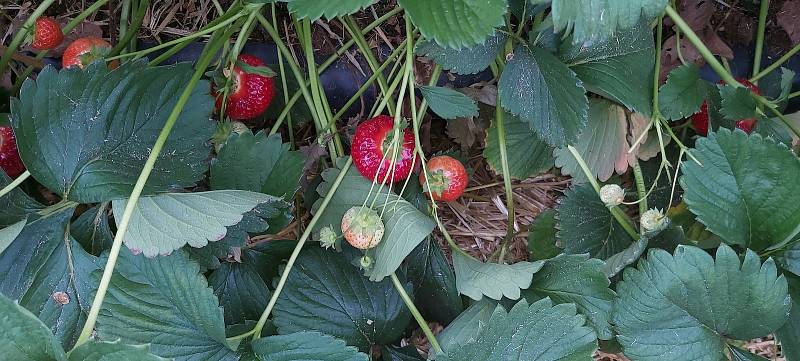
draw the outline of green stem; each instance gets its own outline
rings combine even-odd
[[[780,67],[782,65],[795,55],[800,49],[800,43],[798,43],[784,55],[769,66],[757,74],[753,76],[750,80],[752,82],[757,82],[761,78]]]
[[[757,30],[755,52],[754,58],[753,73],[754,78],[759,72],[760,68],[763,49],[766,20],[768,12],[770,1],[768,0],[761,0],[760,8],[759,13],[759,20]],[[753,83],[756,85],[758,84],[758,79],[754,79]]]
[[[502,263],[508,246],[514,235],[514,224],[515,218],[513,192],[511,184],[511,177],[508,162],[506,144],[506,135],[504,125],[504,112],[498,97],[495,112],[495,120],[498,132],[498,143],[500,151],[502,173],[506,198],[506,205],[508,213],[507,224],[507,232],[505,237],[502,242],[498,263]]]
[[[634,159],[633,172],[635,180],[635,183],[639,200],[639,209],[640,215],[645,213],[648,209],[647,198],[647,192],[641,168],[638,159]]]
[[[321,87],[319,75],[314,55],[312,40],[312,33],[309,19],[302,19],[303,46],[309,77],[309,86],[314,107],[310,110],[317,112],[317,117],[319,121],[319,126],[318,130],[323,134],[328,127],[330,117],[327,113],[327,99]],[[332,144],[329,144],[331,158],[334,159],[340,155],[344,155],[343,147],[339,136],[335,133]]]
[[[1,198],[10,192],[22,183],[28,178],[29,178],[31,174],[27,169],[26,171],[19,176],[1,190],[0,191],[0,198]]]
[[[141,57],[147,54],[182,43],[192,40],[217,31],[227,26],[248,13],[240,12],[235,15],[215,25],[203,30],[196,32],[184,37],[180,38],[146,49],[140,50],[140,51],[123,54],[107,58],[109,61],[123,58],[134,57]]]
[[[390,276],[390,277],[395,288],[410,311],[425,335],[434,350],[438,353],[442,353],[442,349],[429,326],[419,311],[416,307],[403,286],[394,272]]]
[[[144,187],[154,167],[155,163],[184,107],[188,101],[194,89],[219,48],[228,37],[223,34],[213,41],[208,43],[202,55],[197,64],[194,72],[165,123],[147,159],[130,195],[120,220],[106,264],[86,321],[77,341],[75,347],[87,342],[92,333],[109,285],[122,244],[135,207],[138,202]]]
[[[131,11],[131,3],[137,0],[122,0],[123,4],[122,6],[119,24],[119,32],[122,36],[127,33],[129,19]]]
[[[44,0],[25,21],[13,38],[8,48],[0,59],[0,77],[4,74],[13,54],[25,39],[29,32],[33,31],[35,21],[46,11],[49,6],[53,4],[55,0]]]
[[[305,78],[297,62],[293,61],[293,57],[287,46],[285,44],[276,30],[269,21],[260,14],[257,14],[257,19],[262,26],[267,32],[275,43],[279,50],[287,60],[306,103],[309,108],[316,127],[318,131],[321,131],[322,127],[316,111],[315,103],[306,84]]]
[[[338,188],[353,162],[351,157],[348,157],[346,162],[319,207],[314,216],[311,220],[303,233],[289,258],[276,287],[266,307],[254,328],[253,339],[257,339],[261,337],[261,332],[273,308],[285,285],[287,279],[301,251],[303,246],[311,234],[313,229]]]
[[[653,109],[652,111],[653,115],[657,115],[660,111],[659,110],[659,95],[658,97],[660,78],[661,58],[663,31],[663,15],[658,18],[657,22],[656,31],[656,51],[654,71],[653,78],[653,96],[652,103]]]
[[[278,130],[282,123],[284,118],[286,118],[288,123],[288,130],[290,145],[293,149],[295,147],[294,140],[294,132],[291,113],[287,110],[291,110],[291,105],[289,105],[289,94],[283,55],[281,52],[277,52],[279,70],[282,86],[282,93],[283,93],[286,115],[282,113],[270,131],[269,135],[275,134]],[[271,5],[271,15],[273,24],[277,24],[277,20],[276,15],[277,11],[274,1]],[[299,92],[296,92],[297,98],[299,98]]]
[[[795,97],[800,96],[800,91],[795,91],[797,92],[793,92],[789,94],[788,93],[787,99],[791,99]]]
[[[431,75],[430,80],[428,84],[430,86],[434,86],[436,85],[441,74],[441,66],[438,64],[436,64]],[[422,117],[427,110],[428,106],[427,100],[424,97],[417,112],[417,117]]]
[[[738,87],[742,86],[724,67],[716,58],[692,29],[675,10],[675,9],[668,5],[665,10],[667,15],[668,15],[703,57],[706,61],[725,83]]]
[[[617,206],[609,207],[610,212],[627,233],[634,239],[639,239],[640,237],[633,225],[633,221]],[[599,197],[600,187],[594,175],[589,168],[585,161],[576,149],[572,145],[568,145],[568,149],[571,153],[594,189]]]
[[[789,128],[791,129],[796,136],[800,137],[800,128],[783,115],[780,111],[776,109],[772,103],[762,97],[756,97],[760,104],[764,105],[764,107],[768,109],[777,117]]]
[[[408,40],[407,38],[400,43],[385,61],[378,68],[373,70],[373,74],[364,82],[358,90],[332,118],[331,122],[335,122],[340,119],[343,114],[348,110],[375,81],[380,79],[385,68],[395,59],[400,55]],[[387,92],[388,90],[388,83],[387,85]]]
[[[343,23],[350,34],[356,45],[366,60],[373,74],[378,74],[378,83],[381,91],[388,96],[390,95],[386,93],[388,90],[388,83],[382,73],[376,71],[379,67],[379,63],[372,52],[363,34],[359,30],[358,26],[351,16],[345,16]],[[390,109],[395,108],[390,98],[388,105]]]
[[[120,54],[120,52],[126,48],[129,44],[136,36],[142,23],[144,17],[149,4],[149,0],[140,0],[137,9],[131,24],[131,28],[124,32],[123,36],[116,45],[111,51],[109,55],[114,56]]]

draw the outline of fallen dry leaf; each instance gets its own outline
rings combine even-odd
[[[787,0],[783,5],[781,9],[776,16],[777,22],[787,33],[793,44],[800,42],[800,0]]]

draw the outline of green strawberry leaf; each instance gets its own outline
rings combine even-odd
[[[241,263],[235,262],[223,262],[220,267],[211,273],[208,278],[209,285],[214,289],[214,293],[219,297],[220,305],[224,311],[225,324],[241,324],[248,320],[258,320],[266,306],[271,294],[264,279],[259,275],[256,265],[243,254]]]
[[[212,163],[210,176],[211,182],[211,188],[215,190],[234,189],[258,192],[290,200],[299,187],[299,183],[305,162],[305,157],[298,151],[291,151],[289,143],[281,143],[280,133],[268,136],[263,130],[254,135],[250,131],[240,135],[233,132],[218,153],[217,157]]]
[[[93,257],[85,252],[77,242],[68,233],[68,224],[75,207],[62,207],[58,205],[31,216],[27,223],[13,240],[0,254],[0,274],[4,275],[0,280],[0,292],[7,297],[19,301],[21,305],[33,313],[48,326],[65,347],[71,346],[76,340],[86,316],[91,298],[91,294],[96,286],[90,274],[98,268]]]
[[[790,128],[778,118],[769,118],[762,116],[760,116],[753,132],[759,134],[765,138],[770,138],[787,146],[788,147],[792,147],[792,132]]]
[[[735,87],[731,85],[722,85],[719,87],[721,98],[721,106],[720,111],[726,119],[737,120],[748,118],[753,118],[757,116],[757,102],[753,96],[753,94],[747,87]]]
[[[698,112],[703,102],[705,101],[712,86],[700,78],[700,71],[696,64],[689,64],[680,66],[672,70],[669,74],[666,83],[662,85],[659,91],[659,109],[662,115],[667,119],[676,120],[686,118]]]
[[[341,220],[345,212],[352,207],[363,205],[370,193],[369,204],[374,201],[376,211],[382,214],[385,231],[382,241],[370,251],[375,262],[373,267],[365,273],[373,281],[379,281],[390,275],[413,250],[419,244],[431,233],[435,225],[432,219],[416,209],[413,205],[389,190],[384,186],[373,186],[372,182],[361,175],[355,167],[350,167],[325,210],[316,223],[315,231],[319,231],[322,227],[331,226],[338,232],[340,228]],[[316,190],[324,198],[341,171],[337,168],[329,168],[322,173],[323,181]],[[314,205],[313,210],[319,209],[320,199]]]
[[[226,324],[246,324],[250,321],[258,320],[266,306],[270,295],[269,285],[273,282],[273,278],[279,276],[279,269],[283,263],[293,251],[296,241],[290,240],[273,240],[246,247],[241,245],[239,259],[231,257],[225,262],[220,263],[217,267],[208,277],[209,284],[213,289],[220,301],[220,306],[223,307]],[[199,250],[210,248],[207,246]],[[251,327],[241,333],[249,331]]]
[[[462,93],[449,88],[432,86],[419,86],[418,88],[427,102],[433,112],[443,119],[455,119],[461,117],[473,117],[478,116],[478,108],[476,102]]]
[[[29,196],[18,187],[2,197],[0,197],[0,227],[6,227],[26,219],[32,214],[44,208],[45,207]],[[6,186],[12,181],[4,172],[0,171],[0,189]]]
[[[504,108],[513,114],[517,115],[535,131],[541,140],[552,146],[564,146],[573,142],[587,123],[588,102],[582,82],[577,78],[576,74],[557,58],[546,50],[539,48],[518,47],[499,78],[498,95]]]
[[[684,164],[683,175],[680,180],[681,186],[685,191],[684,200],[691,211],[711,232],[721,237],[726,243],[739,245],[759,251],[769,248],[778,248],[790,241],[800,232],[800,212],[794,211],[800,202],[800,184],[794,180],[800,178],[800,160],[786,146],[757,135],[749,136],[738,130],[733,132],[721,128],[717,133],[698,139],[692,152],[702,165],[689,161]]]
[[[422,40],[416,44],[415,52],[419,55],[431,58],[444,69],[460,74],[474,74],[485,70],[492,63],[503,48],[507,38],[503,33],[497,32],[488,38],[484,42],[466,48],[456,49],[436,44],[436,42],[428,40]]]
[[[316,332],[303,331],[290,334],[271,336],[253,341],[251,347],[260,361],[286,361],[305,360],[328,361],[366,361],[370,358],[365,354],[358,351],[355,347],[347,346],[344,341],[322,333]]]
[[[617,171],[622,174],[628,167],[626,153],[629,148],[627,137],[628,131],[628,122],[624,108],[604,99],[592,99],[589,103],[589,123],[581,132],[573,144],[579,153],[583,157],[592,173],[601,181],[607,181]],[[574,183],[585,183],[587,179],[572,153],[566,147],[554,150],[555,166],[561,168],[562,173],[572,175]]]
[[[566,254],[577,254],[588,253],[595,258],[606,259],[619,252],[623,251],[633,241],[617,222],[589,183],[569,188],[560,200],[557,209],[558,230],[557,237],[560,241],[560,245]]]
[[[559,51],[559,56],[576,74],[588,90],[625,105],[629,109],[649,116],[652,111],[652,86],[650,82],[644,81],[631,81],[631,79],[649,79],[653,77],[655,50],[652,32],[647,24],[641,23],[634,27],[620,31],[601,41],[564,41]]]
[[[783,353],[786,357],[786,361],[796,361],[800,360],[800,280],[796,277],[788,277],[789,292],[792,298],[792,303],[791,310],[789,314],[787,322],[779,329],[775,333],[776,339],[780,342]]]
[[[323,17],[329,21],[337,17],[352,14],[369,6],[376,2],[376,0],[345,0],[329,1],[307,0],[282,0],[287,2],[289,11],[297,16],[298,19],[308,19],[313,22]]]
[[[135,255],[124,247],[120,253],[98,320],[96,330],[99,339],[108,341],[119,340],[127,344],[150,344],[151,352],[159,356],[179,360],[234,360],[234,354],[227,345],[223,312],[200,270],[198,264],[189,258],[185,252],[178,250],[167,256],[147,258],[142,255]]]
[[[746,340],[764,336],[780,328],[786,321],[791,305],[786,279],[778,275],[773,259],[767,259],[762,265],[757,255],[748,249],[743,260],[726,244],[717,249],[715,260],[702,249],[689,246],[679,246],[672,255],[663,250],[653,249],[637,268],[626,268],[622,281],[617,286],[618,297],[614,305],[613,320],[618,334],[617,338],[629,358],[637,360],[663,360],[663,355],[670,355],[670,360],[724,360],[727,339]]]
[[[604,272],[608,278],[614,277],[626,267],[636,262],[650,246],[665,249],[674,249],[677,245],[685,242],[686,237],[682,227],[671,222],[667,229],[665,229],[655,234],[644,235],[639,239],[631,244],[624,250],[609,257],[605,261]]]
[[[603,271],[604,264],[602,260],[591,258],[585,255],[561,255],[547,261],[540,271],[535,274],[530,288],[523,290],[523,295],[528,302],[533,302],[548,296],[554,304],[571,303],[575,304],[578,312],[586,316],[588,325],[592,327],[600,339],[609,340],[614,336],[610,322],[611,310],[616,294],[609,287],[610,283]]]
[[[202,248],[186,248],[190,254],[203,268],[214,269],[220,267],[220,258],[226,258],[234,248],[244,248],[251,235],[268,234],[276,234],[286,226],[292,219],[290,203],[282,202],[270,202],[258,204],[253,210],[244,213],[240,222],[227,228],[227,232],[221,240],[214,242],[210,242]]]
[[[279,206],[284,202],[272,196],[248,191],[226,190],[192,193],[170,193],[140,198],[136,206],[124,238],[125,244],[136,253],[142,252],[147,258],[162,254],[167,254],[187,244],[196,248],[202,247],[211,242],[222,240],[227,232],[227,227],[237,224],[243,219],[242,214],[251,210],[260,204],[275,204]],[[127,203],[126,199],[111,202],[115,215],[122,215]],[[115,220],[119,223],[121,216]]]
[[[296,266],[289,275],[285,287],[276,304],[273,314],[273,322],[277,327],[280,334],[289,334],[301,331],[318,331],[342,339],[349,345],[355,346],[362,350],[368,350],[371,344],[389,344],[401,337],[410,320],[411,316],[389,279],[378,282],[372,282],[360,274],[360,270],[351,264],[350,259],[357,257],[357,252],[348,249],[343,253],[337,253],[313,246],[303,251],[297,260]]]
[[[586,0],[582,1],[564,0],[552,0],[551,10],[553,22],[556,32],[572,30],[574,42],[581,42],[606,38],[621,30],[634,27],[643,20],[648,22],[663,12],[667,4],[667,0]],[[650,33],[649,29],[641,30]],[[543,2],[536,0],[535,4]]]
[[[398,0],[398,4],[405,10],[405,15],[409,17],[413,23],[417,27],[424,38],[433,40],[440,45],[456,49],[468,48],[483,42],[496,31],[494,27],[499,27],[504,23],[507,5],[506,0],[488,0],[482,1],[460,0],[442,0],[438,1],[418,0]]]
[[[117,360],[134,361],[167,361],[167,359],[156,356],[149,352],[149,346],[145,345],[127,345],[120,342],[101,342],[89,341],[71,351],[69,357],[69,361],[113,361]]]
[[[99,256],[102,252],[111,248],[114,236],[109,223],[109,213],[110,209],[106,207],[95,206],[83,212],[83,213],[70,224],[70,234],[92,255]]]
[[[442,324],[447,324],[460,314],[464,308],[463,302],[457,293],[455,275],[439,245],[429,237],[417,246],[409,256],[406,271],[407,278],[414,286],[415,303],[419,308],[421,312],[427,319],[436,321]]]
[[[497,302],[483,297],[480,301],[475,302],[463,312],[444,329],[437,337],[441,347],[445,353],[458,348],[460,344],[468,344],[474,342],[478,335],[494,312],[498,304]]]
[[[125,63],[116,70],[110,70],[101,62],[90,65],[85,71],[77,68],[57,72],[53,67],[44,68],[35,81],[27,80],[22,87],[19,99],[12,99],[12,121],[21,157],[33,177],[49,189],[68,199],[82,203],[93,203],[126,197],[130,194],[154,143],[180,95],[189,82],[194,67],[188,63],[157,67],[146,67],[143,61]],[[215,127],[209,118],[213,105],[207,82],[201,81],[194,89],[165,145],[143,190],[144,196],[194,185],[208,168],[206,163],[210,150],[209,140]]]
[[[553,149],[539,138],[520,118],[506,112],[504,116],[504,123],[507,158],[510,176],[519,179],[524,179],[545,172],[553,167],[554,163],[552,155]],[[493,120],[486,134],[486,146],[484,150],[484,156],[496,174],[502,174],[502,165],[500,153],[499,134],[496,120]]]
[[[12,243],[19,235],[27,224],[27,219],[23,219],[23,220],[8,226],[0,230],[0,254],[2,254],[5,249],[9,247]]]
[[[528,244],[528,250],[531,260],[537,261],[550,259],[560,254],[561,250],[557,247],[556,234],[556,212],[552,209],[548,209],[538,214],[529,227]]]
[[[590,360],[597,347],[597,340],[591,328],[584,326],[585,318],[576,314],[575,304],[553,305],[549,299],[542,299],[530,305],[524,299],[518,303],[507,313],[501,306],[497,306],[494,311],[473,340],[452,346],[443,354],[437,356],[436,361],[532,360]],[[474,328],[481,327],[477,324],[472,324]]]
[[[33,314],[7,297],[0,295],[0,350],[3,350],[4,358],[10,361],[61,361],[66,360],[65,352],[48,327],[44,324]]]
[[[796,241],[786,247],[776,258],[776,261],[780,264],[781,268],[794,274],[800,277],[800,242]]]
[[[515,300],[520,298],[520,290],[530,286],[533,275],[543,267],[545,261],[528,262],[524,261],[509,265],[489,262],[485,263],[458,252],[452,254],[456,278],[456,285],[459,292],[475,300],[480,300],[485,296],[492,299],[499,300],[504,297]]]

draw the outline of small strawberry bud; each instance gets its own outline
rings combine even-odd
[[[320,231],[319,238],[320,246],[326,249],[336,246],[335,245],[338,237],[330,226],[325,226]]]
[[[661,231],[665,229],[669,226],[669,218],[666,217],[661,210],[657,209],[649,209],[641,215],[640,220],[642,230],[646,233],[656,233]]]
[[[367,270],[371,268],[374,263],[374,261],[371,257],[364,255],[366,256],[361,257],[359,261],[359,265],[362,269]]]
[[[603,203],[608,207],[616,206],[620,204],[624,201],[624,191],[619,185],[615,184],[608,184],[603,186],[600,190],[600,198]]]

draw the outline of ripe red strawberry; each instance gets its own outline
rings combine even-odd
[[[59,46],[63,40],[64,36],[60,26],[53,18],[47,17],[39,17],[35,22],[32,42],[31,46],[35,49],[40,50],[48,50],[53,49]]]
[[[66,69],[75,66],[83,68],[96,60],[104,58],[112,48],[111,44],[102,39],[93,37],[86,37],[77,39],[68,45],[63,54],[62,59],[62,67]],[[118,61],[112,61],[110,67],[114,68],[118,65]]]
[[[0,127],[0,166],[11,178],[15,178],[24,172],[26,169],[20,158],[17,147],[15,136],[11,127]]]
[[[704,101],[701,106],[699,112],[691,116],[691,122],[698,134],[705,136],[707,135],[709,127],[709,118],[708,105],[706,101]],[[749,133],[754,129],[758,119],[752,118],[743,119],[736,122],[736,127],[748,133]],[[742,78],[737,78],[736,80],[757,95],[761,95],[759,88],[746,79]],[[726,84],[722,80],[717,83],[720,84]]]
[[[394,136],[394,122],[392,117],[385,115],[379,115],[360,124],[356,129],[352,144],[351,155],[358,171],[366,178],[370,180],[376,179],[380,183],[388,182],[393,183],[407,178],[412,170],[415,142],[413,133],[409,129],[401,130],[402,140],[398,140],[396,145],[400,146],[400,149],[394,150],[392,144],[392,140]],[[391,159],[396,152],[396,159]],[[395,168],[390,168],[393,161]]]
[[[438,156],[430,159],[427,164],[428,177],[429,183],[426,184],[424,174],[420,174],[419,179],[424,191],[431,194],[432,199],[436,201],[454,201],[463,194],[468,182],[468,177],[465,168],[461,162],[454,158],[447,156]]]
[[[234,72],[232,82],[232,88],[228,95],[227,102],[225,109],[226,113],[231,119],[238,120],[251,119],[259,116],[268,108],[275,94],[275,89],[274,80],[270,77],[259,74],[246,71],[237,65],[233,67]],[[242,54],[238,56],[238,61],[255,68],[261,67],[265,67],[265,63],[257,57],[250,55]],[[216,96],[216,109],[218,113],[220,109],[223,97],[223,93],[219,92]]]
[[[349,209],[344,215],[341,222],[341,227],[344,237],[348,242],[352,246],[359,249],[368,249],[374,247],[380,243],[384,234],[384,225],[378,213],[371,208],[359,206],[356,206]]]

